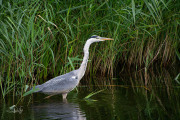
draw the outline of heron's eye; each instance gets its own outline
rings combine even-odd
[[[96,39],[99,39],[99,37],[96,37]]]

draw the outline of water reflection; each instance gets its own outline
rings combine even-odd
[[[28,101],[24,102],[23,108],[23,112],[21,114],[17,113],[11,113],[7,112],[8,107],[12,105],[11,103],[0,102],[0,120],[10,120],[14,119],[21,120],[27,119],[38,120],[58,119],[65,120],[86,120],[84,119],[93,120],[112,120],[110,119],[119,120],[128,120],[126,119],[135,120],[142,120],[171,119],[175,120],[179,118],[180,114],[180,105],[179,103],[180,99],[179,95],[180,89],[176,88],[170,90],[171,95],[169,96],[165,88],[154,88],[149,91],[143,88],[137,87],[131,88],[133,87],[113,87],[113,89],[108,89],[92,97],[93,99],[98,101],[89,100],[85,100],[82,98],[91,92],[93,92],[86,88],[82,88],[75,100],[73,100],[72,95],[68,97],[69,102],[63,102],[59,96],[53,97],[51,99],[45,100],[43,95],[34,96],[34,98],[29,106],[27,106]]]
[[[73,93],[68,95],[68,102],[63,102],[60,96],[55,96],[48,99],[42,99],[47,96],[43,94],[33,94],[32,99],[27,98],[31,96],[25,98],[21,105],[24,111],[20,114],[16,113],[15,114],[7,112],[8,107],[13,105],[12,97],[8,98],[3,103],[0,98],[0,120],[10,120],[14,119],[21,120],[27,119],[42,120],[52,119],[71,120],[85,120],[83,119],[94,120],[130,120],[167,120],[165,119],[175,120],[179,119],[180,113],[180,91],[179,86],[174,79],[174,75],[169,74],[164,70],[159,74],[155,74],[151,71],[147,74],[148,76],[144,77],[144,73],[136,74],[132,76],[125,77],[121,79],[117,79],[116,83],[115,86],[110,85],[106,84],[102,86],[98,86],[78,87],[79,91],[78,94]],[[106,89],[102,92],[90,98],[95,100],[97,101],[89,100],[82,99],[89,94],[95,91],[101,90]],[[99,79],[95,81],[100,81]],[[124,82],[124,85],[121,84]],[[29,105],[26,104],[29,103]]]
[[[50,102],[47,103],[35,104],[31,106],[32,111],[34,114],[34,119],[53,119],[70,120],[86,120],[86,118],[84,112],[83,113],[79,107],[79,105],[75,103],[61,102],[52,102],[48,103]]]

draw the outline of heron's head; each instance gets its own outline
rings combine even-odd
[[[114,40],[111,38],[102,37],[95,35],[92,36],[87,40],[90,41],[92,42],[90,43],[103,41],[110,40]]]
[[[112,38],[108,38],[102,37],[95,35],[92,36],[87,40],[85,45],[84,48],[84,52],[88,52],[89,47],[92,43],[97,42],[109,40],[114,40]]]

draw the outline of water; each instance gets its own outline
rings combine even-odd
[[[166,120],[173,119],[175,120],[180,119],[180,100],[179,95],[180,91],[178,87],[171,87],[168,93],[167,91],[167,87],[157,87],[157,86],[150,90],[145,89],[144,87],[138,86],[134,87],[126,86],[106,87],[98,88],[93,86],[93,88],[84,87],[80,87],[78,94],[75,90],[68,95],[67,101],[63,101],[60,95],[54,96],[48,99],[42,99],[47,96],[43,94],[34,94],[32,98],[31,96],[26,97],[21,105],[22,113],[17,112],[13,113],[9,111],[9,107],[13,105],[13,100],[9,99],[4,102],[1,99],[0,110],[0,119],[3,120],[50,120],[54,119],[59,120],[115,120],[129,120],[127,119],[134,120],[152,120],[161,119]],[[90,93],[105,88],[105,90],[95,95],[90,99],[85,100],[84,97]],[[15,104],[18,101],[14,100]],[[19,108],[15,108],[18,110]]]
[[[14,98],[12,95],[8,95],[4,101],[1,97],[0,100],[0,120],[180,120],[180,92],[179,79],[175,79],[178,73],[171,69],[171,74],[164,69],[159,72],[157,71],[153,73],[153,71],[148,72],[148,74],[144,74],[143,72],[139,74],[134,74],[134,77],[130,76],[126,76],[121,78],[111,80],[102,80],[101,78],[94,81],[97,81],[98,86],[78,86],[78,92],[75,90],[69,93],[67,97],[67,101],[63,101],[61,95],[52,96],[48,99],[44,99],[46,95],[40,93],[36,93],[25,97],[21,103],[15,108],[15,111],[9,110],[9,107],[17,103],[19,99],[18,97]],[[100,90],[105,90],[87,99],[83,99],[91,93]],[[148,84],[146,88],[144,84]]]

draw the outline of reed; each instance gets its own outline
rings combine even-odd
[[[178,33],[179,19],[179,1],[157,0],[146,0],[136,1],[132,0],[122,1],[117,0],[109,1],[97,1],[93,0],[79,1],[67,0],[55,1],[39,1],[41,0],[21,1],[14,0],[0,2],[0,66],[1,70],[0,75],[0,87],[2,92],[2,96],[5,97],[8,93],[13,91],[13,94],[22,96],[26,89],[25,85],[34,86],[32,85],[42,83],[50,78],[70,71],[78,67],[82,59],[83,54],[82,49],[85,42],[92,34],[114,38],[114,42],[109,42],[93,45],[90,49],[90,60],[88,64],[87,73],[91,76],[101,73],[104,76],[113,76],[114,71],[119,70],[130,69],[137,70],[144,69],[146,74],[148,69],[157,63],[161,66],[166,66],[174,64],[179,60],[179,37]],[[97,82],[90,79],[93,81],[87,81],[91,84]]]

